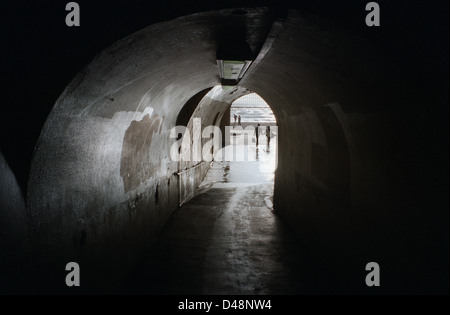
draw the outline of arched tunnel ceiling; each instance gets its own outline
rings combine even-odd
[[[80,116],[91,115],[108,118],[121,111],[143,112],[149,103],[163,103],[161,115],[168,117],[178,112],[172,107],[185,103],[188,98],[201,90],[218,84],[218,78],[215,54],[220,39],[218,33],[225,32],[229,37],[227,23],[235,27],[230,27],[231,35],[237,32],[235,22],[239,21],[246,38],[252,48],[257,49],[265,38],[272,21],[268,17],[268,9],[247,9],[195,14],[190,17],[179,18],[175,21],[166,22],[151,26],[120,41],[100,54],[69,86],[57,102],[53,114],[61,113]],[[290,89],[279,76],[292,77],[292,82],[301,82],[297,89],[304,88],[301,98],[322,98],[318,103],[324,103],[336,100],[336,96],[326,97],[331,93],[348,93],[348,89],[341,89],[347,83],[342,80],[353,80],[352,84],[363,84],[373,90],[379,85],[386,86],[395,79],[387,81],[380,72],[380,65],[386,62],[374,48],[340,31],[331,30],[325,26],[322,30],[319,23],[307,21],[292,11],[280,38],[271,49],[271,54],[280,60],[269,62],[264,61],[266,70],[264,80],[255,80],[251,74],[256,70],[252,68],[241,85],[250,85],[257,92],[257,84],[266,84],[263,89],[281,82],[282,89]],[[351,93],[361,93],[361,97],[367,98],[367,91],[355,91]],[[320,86],[337,86],[327,91],[321,90]],[[294,66],[301,69],[290,69],[286,66]],[[343,97],[355,97],[352,95],[339,95]],[[302,106],[296,106],[291,110],[297,110]],[[177,89],[177,93],[171,93],[172,89]]]
[[[35,152],[28,189],[28,202],[41,217],[56,218],[62,214],[66,223],[59,226],[62,239],[71,238],[75,227],[71,220],[81,220],[90,227],[105,214],[97,210],[114,207],[148,191],[160,180],[165,180],[177,171],[177,163],[169,159],[170,129],[175,126],[178,114],[191,97],[206,89],[220,84],[215,57],[218,42],[214,28],[226,17],[234,18],[234,9],[197,14],[150,26],[118,42],[98,55],[88,67],[78,75],[59,98],[44,127]],[[380,68],[381,63],[386,68],[390,62],[364,41],[322,22],[307,18],[295,11],[289,11],[281,32],[263,58],[240,83],[241,88],[213,94],[211,100],[225,108],[236,98],[251,90],[262,96],[270,105],[281,126],[281,133],[302,126],[298,133],[292,133],[281,142],[286,149],[304,141],[312,141],[323,147],[330,141],[324,138],[320,116],[324,105],[335,102],[340,103],[343,109],[362,112],[375,111],[382,113],[393,100],[390,93],[392,81],[398,82],[392,66],[387,73]],[[248,20],[256,19],[255,27],[247,39],[254,45],[265,32],[266,26],[263,22],[266,9],[246,9]],[[286,158],[285,175],[309,171],[308,149],[302,153],[306,159],[303,164],[297,166],[296,158],[280,149],[280,161]],[[57,209],[65,210],[55,217],[51,213]],[[306,119],[299,115],[306,112]],[[367,94],[377,96],[368,99]]]
[[[192,16],[179,18],[174,21],[164,22],[151,26],[120,41],[104,51],[71,83],[59,100],[65,100],[63,104],[57,103],[56,109],[63,107],[74,115],[90,114],[109,118],[117,112],[122,110],[143,111],[148,102],[160,102],[159,98],[171,94],[170,89],[186,88],[183,99],[173,100],[174,105],[186,101],[185,96],[190,96],[209,86],[210,87],[219,84],[215,53],[219,43],[228,39],[243,36],[252,48],[256,51],[264,40],[272,21],[268,19],[268,9],[260,9],[236,10],[196,14]],[[136,100],[131,97],[141,98],[146,92],[152,99]],[[71,96],[71,92],[77,88],[77,96]],[[184,84],[186,80],[192,83],[192,88]],[[134,107],[137,102],[139,107]]]
[[[14,106],[2,106],[2,136],[1,148],[22,189],[26,194],[26,185],[32,153],[41,129],[57,98],[72,78],[92,60],[93,56],[116,41],[150,24],[197,12],[212,10],[228,7],[237,7],[258,5],[279,8],[296,8],[306,14],[314,14],[356,32],[373,41],[392,55],[408,74],[408,79],[417,83],[416,89],[422,89],[427,93],[434,92],[449,96],[445,91],[448,80],[448,59],[448,47],[445,43],[448,37],[447,15],[448,4],[445,0],[425,6],[421,1],[413,1],[406,5],[397,1],[378,1],[383,8],[383,27],[375,29],[366,27],[362,18],[366,2],[354,1],[340,2],[324,0],[316,1],[288,1],[214,2],[194,1],[187,5],[178,1],[157,2],[153,1],[120,1],[104,4],[100,1],[89,5],[83,12],[83,27],[69,30],[58,16],[65,14],[64,8],[45,0],[38,3],[4,2],[0,4],[3,12],[8,12],[3,22],[14,27],[5,27],[4,45],[9,48],[1,51],[6,61],[3,65],[5,93],[1,94],[2,104],[18,104]],[[443,114],[436,114],[436,118],[441,118],[439,126],[446,122],[441,119],[449,114],[446,106],[436,106],[438,110],[443,110]],[[20,38],[28,38],[32,53],[25,49]],[[26,19],[17,20],[16,16],[27,15]],[[22,144],[17,152],[17,141]],[[23,123],[27,125],[26,130],[21,127]],[[14,132],[14,138],[7,135]],[[274,16],[283,15],[275,12]]]
[[[37,206],[46,204],[52,200],[73,207],[73,200],[53,200],[64,196],[56,192],[64,187],[84,191],[112,189],[109,194],[98,193],[97,202],[113,205],[125,198],[118,170],[128,154],[134,159],[136,174],[120,171],[120,177],[135,176],[138,180],[135,188],[149,180],[150,173],[152,178],[163,176],[174,167],[167,161],[168,145],[165,138],[175,123],[180,110],[192,96],[205,89],[220,84],[215,57],[218,42],[216,28],[225,19],[243,18],[242,12],[236,15],[235,9],[197,14],[150,26],[118,42],[98,55],[90,65],[75,78],[58,100],[42,132],[34,158],[29,185],[29,202]],[[239,85],[259,94],[270,104],[277,119],[283,126],[289,126],[289,120],[303,112],[313,110],[328,103],[339,102],[345,111],[365,112],[370,111],[383,112],[394,100],[389,92],[395,82],[399,82],[392,67],[385,71],[389,61],[367,43],[326,23],[303,17],[298,12],[289,11],[281,32],[261,61],[252,69]],[[266,9],[245,9],[249,21],[257,21],[254,25],[246,22],[247,38],[254,47],[266,33]],[[135,140],[137,130],[153,130],[162,136],[149,137],[142,145],[157,146],[144,154],[131,143],[130,152],[125,154],[121,151],[129,146],[125,142]],[[241,94],[230,92],[215,94],[216,101],[229,104]],[[159,162],[151,172],[145,171],[146,159]],[[96,178],[87,185],[83,176]],[[316,129],[316,123],[305,123],[312,130]],[[99,170],[97,164],[104,165]],[[105,187],[104,182],[112,183]]]
[[[152,239],[178,204],[176,175],[180,171],[177,163],[169,159],[170,142],[169,135],[185,105],[196,95],[220,84],[216,62],[217,47],[225,31],[223,25],[229,23],[234,33],[239,26],[253,50],[264,52],[235,89],[222,91],[211,90],[201,102],[203,117],[211,121],[237,98],[251,91],[259,94],[271,107],[280,125],[279,167],[277,171],[274,202],[288,221],[318,248],[327,248],[322,254],[328,260],[338,253],[348,258],[355,251],[369,247],[395,261],[398,251],[409,254],[417,249],[399,246],[417,227],[414,220],[403,224],[390,224],[410,215],[411,209],[398,209],[397,205],[409,198],[410,190],[397,187],[411,185],[400,174],[409,174],[408,166],[401,158],[407,155],[407,134],[395,130],[401,111],[410,104],[402,99],[410,86],[390,58],[365,40],[328,22],[291,10],[276,23],[280,30],[268,43],[265,39],[275,18],[266,9],[253,9],[216,11],[196,14],[152,25],[117,42],[97,56],[69,85],[57,101],[43,129],[35,150],[27,194],[29,228],[36,255],[53,262],[80,252],[100,266],[110,256],[144,248],[147,240]],[[417,207],[415,221],[427,221],[430,226],[439,221],[441,216],[431,217]],[[399,239],[391,252],[384,252],[381,245]],[[117,266],[132,265],[131,259],[123,259]],[[381,233],[376,226],[388,226]],[[437,239],[438,230],[429,240]],[[428,242],[419,245],[426,249]],[[399,270],[403,262],[396,262]],[[201,168],[202,176],[207,168]]]

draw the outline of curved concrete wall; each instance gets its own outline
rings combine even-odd
[[[58,100],[42,132],[35,152],[28,189],[28,199],[34,254],[47,270],[61,270],[61,274],[53,274],[59,283],[64,277],[64,262],[75,261],[88,267],[85,286],[118,284],[121,274],[131,268],[143,250],[155,236],[178,203],[179,195],[176,175],[180,166],[168,157],[173,140],[168,137],[183,106],[199,92],[220,84],[215,57],[217,46],[214,30],[221,16],[233,15],[232,10],[198,14],[151,26],[120,41],[100,54],[67,88]],[[359,287],[366,262],[374,260],[389,267],[400,275],[398,288],[409,288],[411,271],[402,269],[405,263],[423,261],[432,238],[417,243],[420,255],[416,254],[417,247],[404,245],[410,238],[420,239],[417,229],[426,213],[416,208],[412,219],[409,207],[400,207],[409,192],[402,187],[403,177],[407,172],[400,159],[402,136],[395,132],[404,93],[401,75],[383,54],[362,40],[329,24],[290,11],[281,30],[261,60],[251,68],[238,89],[213,95],[208,93],[194,114],[202,117],[207,124],[224,113],[233,100],[251,90],[262,96],[272,108],[279,125],[279,156],[275,184],[275,207],[297,232],[310,251],[311,256],[340,277],[333,279],[349,289]],[[246,13],[254,17],[265,12],[255,8]]]
[[[383,246],[404,237],[409,233],[387,236],[387,230],[379,231],[380,225],[394,233],[399,228],[390,225],[392,211],[403,211],[395,207],[388,198],[402,196],[391,196],[397,174],[390,173],[393,153],[391,142],[383,141],[388,137],[395,138],[394,109],[399,103],[399,91],[403,89],[401,75],[382,53],[362,40],[322,22],[307,20],[292,13],[263,60],[252,71],[241,84],[262,96],[273,108],[279,127],[279,160],[275,180],[274,206],[287,221],[300,235],[318,261],[325,262],[324,268],[332,269],[344,286],[360,282],[361,275],[355,272],[372,259],[382,264],[396,265],[401,270],[402,263],[391,258],[401,255],[398,248],[388,253]]]

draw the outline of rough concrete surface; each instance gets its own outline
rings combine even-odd
[[[448,224],[448,209],[433,206],[420,192],[425,186],[418,171],[410,172],[419,159],[411,151],[410,131],[420,116],[411,121],[402,118],[404,113],[415,117],[409,110],[412,103],[418,102],[401,72],[388,56],[365,40],[330,23],[291,10],[277,25],[277,33],[263,49],[263,54],[236,88],[224,91],[217,87],[220,83],[216,61],[221,22],[245,28],[245,38],[257,55],[272,22],[266,18],[267,9],[247,9],[239,12],[228,10],[196,14],[152,25],[117,42],[97,56],[67,87],[56,103],[46,122],[36,146],[28,184],[26,224],[22,225],[24,204],[7,168],[2,160],[2,187],[10,187],[2,214],[27,235],[36,280],[33,284],[35,292],[64,292],[65,263],[75,260],[83,266],[83,288],[88,292],[102,292],[118,287],[140,261],[180,202],[179,172],[195,166],[193,162],[181,163],[170,160],[170,130],[181,120],[190,128],[193,117],[200,117],[205,124],[220,125],[221,118],[235,99],[250,92],[258,93],[272,108],[279,126],[278,167],[275,174],[273,204],[279,215],[302,241],[300,248],[308,252],[311,261],[320,261],[331,274],[339,275],[335,283],[348,283],[347,290],[359,292],[366,262],[375,260],[385,267],[383,292],[428,292],[449,287],[441,272],[418,272],[432,267],[448,275]],[[203,276],[209,273],[206,288],[217,274],[224,286],[213,288],[218,292],[280,292],[287,289],[275,281],[273,286],[265,286],[259,275],[246,269],[241,253],[245,255],[247,233],[257,252],[265,251],[263,241],[273,242],[272,258],[260,254],[250,257],[248,263],[260,268],[266,259],[278,259],[295,246],[293,237],[284,246],[278,231],[278,221],[264,205],[261,198],[271,190],[263,185],[237,192],[236,187],[216,191],[217,197],[199,196],[185,209],[197,215],[206,214],[205,222],[192,222],[175,214],[173,226],[205,223],[205,230],[198,226],[200,253],[206,261],[213,260],[214,249],[227,257],[222,267],[220,261],[204,265]],[[199,184],[207,172],[209,164],[204,164],[190,173],[187,184],[192,189]],[[227,277],[215,270],[234,267],[234,260],[240,267]],[[171,237],[178,231],[170,230],[167,235],[168,248],[178,248]],[[286,278],[278,263],[271,264],[274,273]],[[235,252],[227,253],[227,246],[237,246]],[[185,246],[197,246],[188,239]],[[241,230],[241,225],[248,225],[249,231]],[[244,283],[236,284],[242,273]],[[254,203],[246,198],[256,195]],[[212,249],[208,242],[218,242]]]

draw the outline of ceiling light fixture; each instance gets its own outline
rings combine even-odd
[[[229,42],[222,44],[219,48],[217,52],[217,63],[219,71],[219,75],[222,81],[222,85],[228,86],[231,85],[237,85],[240,80],[241,80],[248,69],[252,62],[252,52],[248,44],[244,41],[245,42]]]

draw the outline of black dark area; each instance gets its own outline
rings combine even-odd
[[[366,0],[345,1],[323,0],[229,1],[183,1],[177,0],[155,1],[132,0],[110,1],[96,1],[78,0],[81,10],[81,27],[68,28],[65,24],[65,6],[68,1],[0,1],[1,81],[0,149],[14,173],[25,194],[33,150],[46,119],[58,97],[69,83],[98,53],[120,39],[151,24],[197,12],[226,8],[265,6],[284,12],[286,8],[298,9],[305,13],[319,16],[369,39],[381,47],[385,53],[391,55],[430,100],[428,106],[430,115],[424,118],[423,137],[429,140],[430,147],[437,148],[432,154],[440,154],[447,163],[446,170],[448,174],[448,28],[448,0],[422,1],[385,0],[377,1],[381,7],[381,28],[369,28],[364,24]],[[441,149],[443,143],[447,149]]]
[[[184,106],[179,113],[177,117],[176,125],[179,126],[187,126],[191,117],[193,114],[196,108],[205,95],[212,89],[210,87],[199,92],[190,99]],[[181,137],[181,135],[179,135],[179,140]]]

